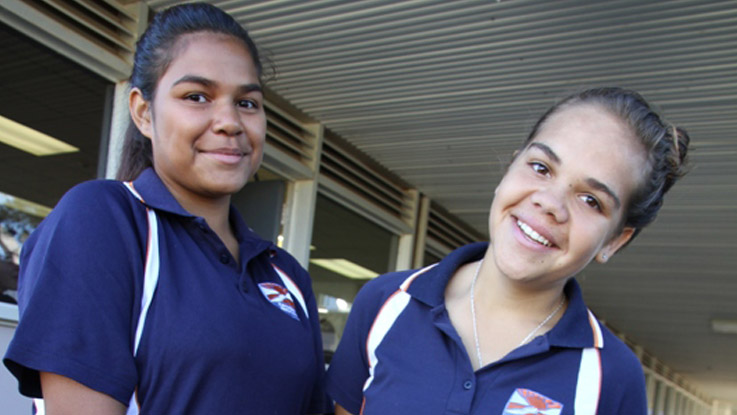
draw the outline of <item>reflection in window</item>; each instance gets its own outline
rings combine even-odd
[[[0,301],[16,304],[17,300],[18,267],[21,247],[30,234],[48,213],[50,209],[46,207],[0,192]]]
[[[108,128],[105,124],[106,105],[110,102],[111,83],[0,22],[0,56],[12,58],[12,64],[0,64],[0,80],[3,95],[0,105],[0,302],[15,302],[17,295],[18,254],[24,241],[47,213],[72,186],[86,180],[95,179],[105,164],[98,163],[100,154],[107,151],[101,144]]]
[[[323,330],[323,340],[326,356],[335,349],[342,334],[350,307],[359,289],[371,278],[391,270],[396,260],[398,237],[368,220],[322,195],[317,196],[309,270],[311,276],[323,327],[330,327],[329,331]]]

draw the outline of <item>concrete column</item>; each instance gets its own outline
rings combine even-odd
[[[665,415],[665,406],[667,391],[667,385],[661,380],[657,380],[656,394],[654,398],[654,402],[653,415]]]
[[[677,415],[676,408],[676,400],[677,396],[676,390],[672,386],[668,385],[667,388],[665,404],[665,415]]]
[[[695,401],[691,399],[687,399],[686,404],[686,409],[685,413],[688,415],[696,415],[696,405]]]
[[[655,376],[651,371],[646,374],[646,391],[648,411],[648,415],[654,415],[655,401],[657,385],[657,380]]]
[[[306,174],[299,177],[294,177],[288,182],[282,219],[282,238],[280,246],[292,254],[304,268],[308,269],[318,185],[318,175],[322,152],[322,145],[324,138],[324,126],[319,123],[304,125],[315,137],[311,164]]]
[[[733,409],[731,404],[721,401],[715,400],[712,405],[712,410],[711,415],[732,415],[733,413],[732,409]]]
[[[405,270],[413,267],[413,259],[415,252],[415,245],[416,241],[415,234],[417,230],[417,220],[420,202],[419,192],[414,189],[407,190],[407,195],[410,200],[409,204],[410,216],[409,221],[412,225],[411,232],[400,234],[398,237],[397,253],[395,265],[395,270]]]
[[[285,209],[283,217],[282,247],[293,255],[306,270],[308,268],[312,235],[314,220],[315,206],[317,195],[317,180],[298,180],[288,183],[287,187]]]
[[[683,415],[684,413],[684,396],[677,388],[675,391],[675,396],[674,400],[675,402],[674,413],[677,415]]]
[[[420,195],[419,206],[417,217],[415,233],[415,242],[413,262],[413,268],[421,268],[424,262],[424,256],[426,244],[426,239],[430,207],[430,198],[424,195]]]
[[[120,163],[120,157],[125,135],[130,119],[128,107],[128,81],[116,82],[112,104],[112,111],[110,118],[109,140],[107,144],[107,156],[104,178],[114,179]]]

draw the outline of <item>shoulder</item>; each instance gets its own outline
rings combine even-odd
[[[25,244],[22,252],[29,253],[34,246],[52,244],[58,248],[65,246],[70,249],[93,246],[98,246],[102,249],[113,241],[118,240],[125,244],[138,240],[137,234],[144,231],[147,225],[145,221],[145,210],[135,204],[140,204],[126,189],[121,182],[109,180],[94,180],[79,184],[70,189],[60,200],[51,212],[31,235]]]
[[[640,361],[631,349],[621,340],[605,327],[602,327],[604,346],[600,351],[601,383],[601,389],[602,393],[599,407],[601,413],[647,414],[647,400],[644,373]]]
[[[80,183],[71,188],[60,200],[60,204],[73,202],[80,203],[87,203],[93,205],[106,201],[120,199],[121,201],[127,192],[122,182],[111,180],[101,180],[92,180]]]
[[[604,377],[619,381],[627,379],[644,378],[642,366],[638,358],[632,350],[625,343],[602,324],[600,324],[604,341],[604,346],[601,350],[602,369]]]
[[[377,314],[382,305],[395,293],[399,290],[403,282],[418,270],[407,270],[405,271],[391,272],[380,276],[367,282],[359,291],[355,299],[352,310],[355,309],[362,313],[367,313],[371,315]]]
[[[418,270],[406,270],[402,271],[399,271],[383,274],[369,281],[362,287],[361,292],[365,292],[365,295],[370,295],[370,293],[385,294],[389,295],[399,289],[403,282],[404,282]]]
[[[60,200],[49,216],[53,218],[57,216],[72,217],[78,217],[87,221],[93,221],[99,216],[115,219],[125,219],[131,214],[132,208],[138,201],[132,196],[121,182],[110,180],[93,180],[78,184],[69,190]]]

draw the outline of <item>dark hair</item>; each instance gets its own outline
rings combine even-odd
[[[169,8],[155,15],[149,26],[137,42],[132,72],[129,80],[131,88],[138,88],[146,101],[151,102],[155,95],[158,82],[176,55],[176,43],[182,35],[200,32],[211,32],[229,35],[243,42],[256,67],[259,78],[263,77],[263,68],[257,47],[243,27],[231,16],[215,6],[204,3],[190,3]],[[153,156],[151,143],[130,120],[124,139],[121,162],[116,175],[117,180],[133,180],[146,168],[153,166]]]
[[[524,148],[535,138],[542,126],[550,116],[568,107],[583,104],[596,104],[609,111],[630,126],[634,134],[647,151],[649,170],[641,185],[631,197],[627,206],[621,226],[627,226],[636,228],[630,242],[646,226],[654,221],[663,203],[664,195],[678,179],[687,173],[687,155],[690,139],[685,130],[664,122],[641,95],[634,91],[613,87],[605,87],[586,90],[569,96],[560,101],[552,107],[538,120],[524,144]]]

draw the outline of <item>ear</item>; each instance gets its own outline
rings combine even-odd
[[[144,99],[142,92],[137,88],[132,88],[129,94],[129,110],[132,120],[140,132],[147,138],[151,139],[153,135],[152,121],[150,103]]]
[[[635,232],[635,227],[624,227],[620,233],[612,238],[606,245],[600,249],[596,256],[596,261],[602,264],[606,263],[618,251],[631,239]]]

